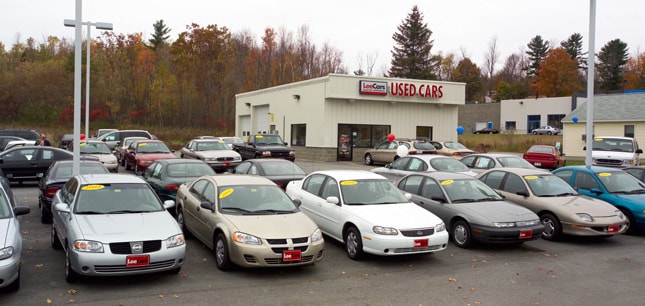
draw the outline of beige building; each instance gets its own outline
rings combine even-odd
[[[294,148],[298,159],[306,159],[328,161],[346,160],[361,161],[366,150],[387,139],[387,135],[391,133],[400,138],[423,138],[441,140],[457,140],[458,108],[465,100],[465,84],[461,83],[405,79],[330,74],[324,77],[293,83],[236,95],[236,131],[238,136],[244,137],[250,134],[263,133],[277,133]]]
[[[501,100],[500,121],[500,130],[507,133],[524,134],[530,134],[533,129],[548,125],[562,128],[561,120],[573,110],[572,97],[556,97],[554,98],[540,98],[536,99],[532,98],[505,100]]]

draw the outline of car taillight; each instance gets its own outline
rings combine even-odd
[[[45,190],[44,195],[48,198],[53,198],[58,190],[61,188],[59,187],[50,187]]]
[[[178,184],[170,184],[165,186],[166,190],[174,191],[178,190],[179,186]]]
[[[283,183],[278,181],[274,181],[275,184],[279,187],[283,189],[287,188],[286,187]]]

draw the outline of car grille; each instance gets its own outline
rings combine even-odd
[[[140,271],[161,269],[171,267],[175,264],[175,259],[163,261],[157,262],[151,262],[148,266],[136,267],[128,267],[124,264],[125,265],[95,265],[94,270],[98,273],[110,273],[127,272]]]
[[[267,242],[272,245],[275,244],[287,244],[287,239],[267,239]],[[298,238],[291,238],[292,242],[295,243],[305,243],[308,241],[308,237],[300,237]]]
[[[290,248],[285,246],[286,247],[273,247],[271,248],[274,253],[281,254],[285,251],[290,250]],[[308,246],[304,245],[306,246],[297,246],[292,248],[292,250],[299,250],[302,252],[306,252],[308,248]]]
[[[271,151],[271,157],[280,158],[286,158],[290,157],[288,151],[283,152],[279,152]]]
[[[436,245],[432,246],[429,246],[425,248],[399,248],[393,249],[393,253],[397,254],[410,253],[415,253],[429,251],[441,249],[442,245]]]
[[[614,166],[618,166],[622,165],[622,160],[612,159],[596,159],[596,165]]]
[[[302,256],[301,260],[299,261],[288,261],[286,262],[281,259],[283,258],[263,258],[266,263],[271,265],[276,264],[285,264],[283,265],[302,263],[311,262],[315,256],[311,255],[307,255],[309,256]]]
[[[415,237],[428,236],[433,234],[434,232],[434,228],[422,228],[420,229],[412,229],[400,230],[400,231],[403,236],[410,237]]]
[[[111,243],[109,244],[111,252],[114,254],[135,254],[131,249],[131,242],[118,242],[116,243]],[[161,249],[161,240],[154,240],[150,241],[143,241],[143,250],[139,253],[148,253],[157,251]]]
[[[295,237],[297,238],[271,239],[266,239],[267,243],[271,246],[272,251],[277,254],[282,254],[285,250],[289,250],[291,249],[295,250],[299,250],[304,253],[308,248],[308,244],[309,238],[307,237]],[[293,245],[289,245],[289,240],[290,240]]]
[[[233,161],[234,159],[234,157],[219,157],[215,160],[220,161]]]

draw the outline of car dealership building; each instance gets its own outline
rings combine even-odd
[[[324,161],[363,161],[363,153],[386,139],[391,132],[398,138],[424,138],[438,140],[457,140],[458,108],[465,100],[465,83],[360,76],[332,74],[324,77],[288,84],[236,95],[236,131],[238,136],[244,137],[253,134],[274,133],[279,135],[295,149],[297,158]]]

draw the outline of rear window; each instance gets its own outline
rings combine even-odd
[[[39,133],[35,131],[31,130],[0,130],[0,136],[14,136],[22,138],[29,140],[38,140],[40,137]]]

